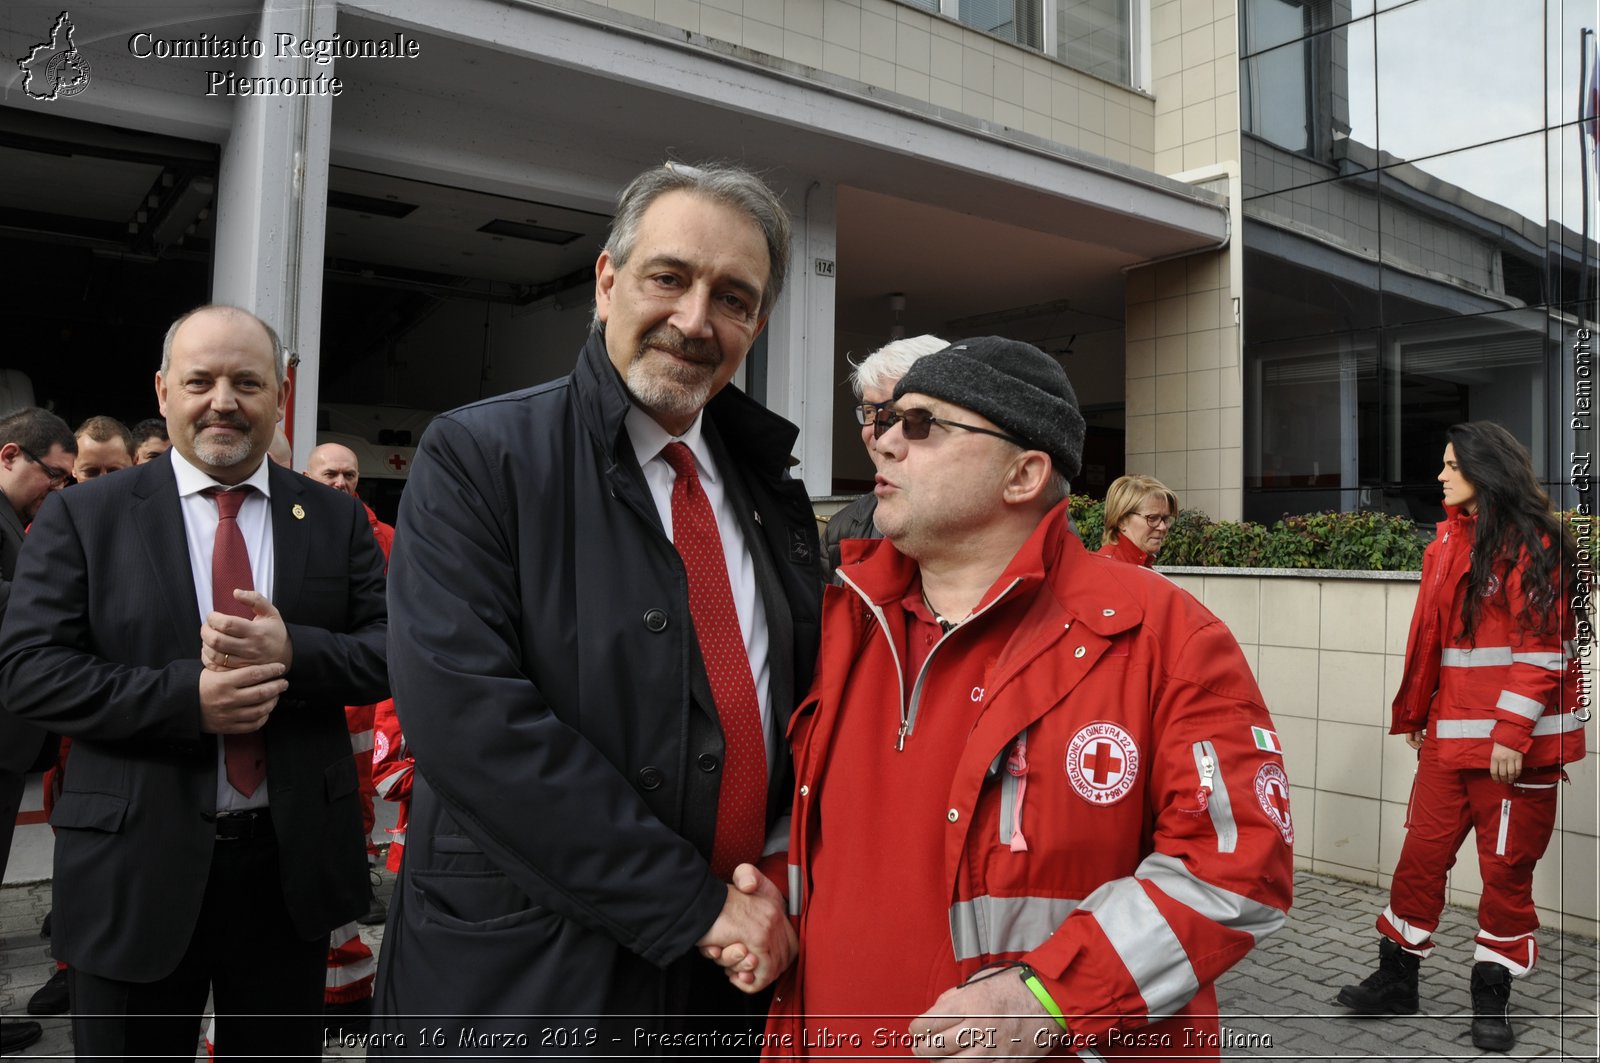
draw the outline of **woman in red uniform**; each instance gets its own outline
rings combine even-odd
[[[1140,475],[1121,476],[1111,484],[1107,493],[1102,547],[1097,553],[1145,567],[1150,567],[1179,511],[1179,503],[1176,494],[1154,477]]]
[[[1381,962],[1372,976],[1340,990],[1339,1001],[1364,1015],[1418,1011],[1418,963],[1430,953],[1444,901],[1447,874],[1468,831],[1475,831],[1482,883],[1471,985],[1473,1043],[1482,1050],[1509,1051],[1516,1041],[1507,1016],[1511,979],[1532,969],[1538,952],[1531,876],[1551,837],[1563,764],[1582,758],[1588,709],[1568,602],[1579,578],[1576,547],[1537,480],[1528,452],[1507,430],[1489,421],[1451,427],[1440,474],[1446,518],[1424,556],[1422,583],[1410,630],[1403,679],[1394,701],[1392,730],[1420,752],[1402,851],[1395,869],[1389,904],[1378,917]]]

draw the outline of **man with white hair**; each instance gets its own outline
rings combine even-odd
[[[857,401],[853,408],[869,458],[877,463],[873,446],[874,418],[876,409],[889,403],[896,384],[917,359],[948,346],[947,341],[930,334],[891,341],[854,365],[849,379]],[[882,538],[873,521],[877,500],[874,492],[868,491],[831,516],[824,531],[823,542],[826,568],[831,581],[839,561],[839,543],[848,538]]]

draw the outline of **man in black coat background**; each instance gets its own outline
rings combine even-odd
[[[763,987],[793,958],[793,937],[778,888],[755,868],[787,812],[787,721],[814,668],[821,581],[815,526],[805,487],[787,474],[797,429],[728,385],[781,292],[790,246],[784,207],[757,177],[735,168],[668,165],[646,171],[623,192],[609,241],[596,266],[596,324],[570,378],[448,412],[428,427],[407,485],[389,578],[395,704],[417,765],[407,849],[379,962],[377,1051],[432,1055],[481,1051],[484,1035],[509,1036],[520,1054],[657,1054],[666,1038],[703,1027],[681,1016],[744,1012],[741,1030],[759,1029]],[[765,778],[736,782],[732,761],[749,751],[701,651],[713,622],[690,605],[692,575],[682,535],[669,535],[680,481],[702,485],[714,511],[740,627],[730,638],[761,699],[756,759],[766,759]],[[757,833],[736,842],[729,822],[754,805]],[[668,459],[679,442],[693,454],[694,476]],[[551,1020],[563,1016],[629,1016],[621,1023]]]
[[[69,426],[56,415],[38,407],[28,407],[0,416],[0,620],[4,617],[27,526],[50,493],[61,489],[70,481],[77,445]],[[3,880],[25,783],[25,774],[38,760],[53,761],[56,741],[49,740],[49,756],[44,756],[47,732],[0,710],[0,880]],[[40,1024],[30,1021],[7,1021],[0,1025],[0,1051],[9,1056],[38,1040],[43,1033]]]
[[[264,460],[288,397],[283,350],[271,328],[244,310],[212,305],[179,317],[167,334],[155,389],[174,447],[153,461],[50,497],[35,520],[17,571],[0,637],[0,703],[9,713],[75,739],[53,823],[56,833],[52,950],[72,967],[74,1045],[80,1057],[192,1056],[209,991],[215,999],[217,1055],[320,1056],[322,986],[327,933],[367,909],[365,849],[343,705],[377,700],[387,694],[382,560],[359,502]],[[230,568],[218,561],[236,534],[246,555]],[[248,747],[247,772],[237,772],[235,753]]]

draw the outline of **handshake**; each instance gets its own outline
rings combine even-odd
[[[755,993],[765,988],[791,965],[796,955],[798,942],[781,893],[772,882],[751,864],[745,863],[735,868],[722,911],[706,933],[696,944],[702,955],[721,966],[733,984],[745,993]]]

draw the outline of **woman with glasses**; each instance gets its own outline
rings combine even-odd
[[[1154,477],[1140,475],[1125,475],[1114,481],[1107,491],[1102,547],[1097,553],[1145,567],[1151,567],[1179,510],[1177,495]]]
[[[1568,602],[1583,595],[1576,544],[1554,512],[1525,448],[1506,429],[1492,422],[1470,422],[1448,428],[1440,474],[1446,518],[1427,549],[1391,729],[1418,752],[1404,841],[1393,876],[1389,905],[1377,917],[1380,957],[1376,972],[1339,992],[1337,1000],[1361,1015],[1417,1012],[1419,962],[1433,950],[1449,872],[1464,839],[1474,831],[1482,884],[1471,979],[1472,1041],[1480,1049],[1508,1052],[1516,1041],[1507,1017],[1511,979],[1529,973],[1537,957],[1533,872],[1551,837],[1564,764],[1582,758],[1589,701],[1574,643],[1577,628]]]

